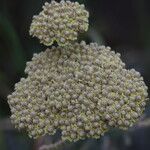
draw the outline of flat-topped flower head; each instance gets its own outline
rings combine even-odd
[[[66,1],[62,0],[60,3],[53,0],[51,3],[46,2],[43,8],[42,12],[40,12],[40,14],[33,17],[33,21],[32,21],[30,29],[30,33],[33,37],[37,37],[40,41],[42,43],[47,46],[48,46],[52,45],[55,40],[60,46],[66,45],[71,42],[77,40],[78,33],[84,32],[88,30],[88,25],[89,25],[88,21],[89,15],[88,11],[85,10],[85,7],[82,3],[81,6],[78,2],[74,2]]]
[[[12,114],[11,118],[16,127],[20,129],[23,128],[27,130],[28,134],[32,137],[37,138],[46,134],[52,135],[56,133],[57,130],[61,130],[62,136],[62,140],[76,141],[81,139],[90,138],[99,138],[111,127],[115,127],[123,129],[127,129],[133,125],[140,117],[144,109],[148,94],[147,93],[147,88],[140,74],[134,70],[129,70],[125,69],[125,64],[122,62],[118,53],[117,54],[108,47],[102,46],[98,46],[95,42],[88,45],[85,42],[70,44],[66,47],[59,46],[34,55],[32,61],[28,62],[25,71],[28,75],[28,77],[23,79],[15,85],[15,91],[7,98],[11,109]]]
[[[30,137],[37,138],[47,134],[51,135],[55,134],[57,130],[61,131],[62,137],[61,135],[62,140],[76,141],[87,138],[98,138],[111,128],[116,127],[124,130],[134,125],[140,117],[144,111],[148,95],[146,86],[140,74],[133,69],[129,70],[126,69],[124,64],[120,58],[120,54],[112,51],[110,47],[100,46],[95,43],[87,44],[83,41],[80,43],[76,42],[78,33],[87,31],[88,27],[88,19],[89,15],[85,8],[77,2],[63,1],[59,3],[53,0],[51,3],[45,3],[42,12],[38,15],[33,17],[33,20],[30,29],[30,34],[40,39],[40,42],[48,46],[52,45],[55,40],[58,44],[55,48],[55,45],[45,51],[33,56],[32,61],[28,62],[25,71],[28,77],[20,79],[20,82],[15,85],[15,90],[12,94],[8,96],[8,102],[10,106],[12,115],[11,116],[12,123],[14,123],[16,128],[21,129],[25,129],[28,133]]]

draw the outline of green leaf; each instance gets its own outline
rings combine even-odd
[[[23,69],[25,64],[25,59],[22,46],[21,45],[20,41],[16,32],[11,23],[6,17],[1,14],[0,15],[0,29],[2,33],[3,37],[2,38],[6,39],[3,41],[7,40],[6,43],[7,45],[9,42],[9,49],[11,49],[11,54],[13,62],[13,64],[15,68],[18,73],[22,72]]]

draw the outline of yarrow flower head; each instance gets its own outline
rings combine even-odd
[[[48,46],[52,45],[55,40],[59,45],[65,45],[73,41],[77,40],[78,33],[83,32],[88,30],[88,21],[89,13],[85,10],[85,6],[83,4],[81,5],[77,2],[72,2],[63,0],[59,3],[53,0],[51,3],[46,2],[41,13],[38,15],[33,17],[33,20],[30,29],[30,35],[31,35],[38,38],[40,42],[47,46]]]
[[[12,113],[11,119],[17,128],[25,128],[28,132],[30,136],[35,138],[47,134],[54,134],[58,128],[62,131],[62,139],[65,140],[76,141],[87,137],[94,138],[98,138],[106,132],[111,127],[117,127],[122,129],[126,129],[133,125],[141,115],[144,109],[147,96],[147,88],[143,81],[143,79],[137,71],[133,70],[126,70],[125,65],[121,60],[119,54],[111,51],[109,47],[99,46],[95,43],[91,43],[90,45],[86,45],[85,42],[77,43],[71,44],[66,47],[54,47],[38,54],[35,54],[31,62],[28,62],[25,71],[29,76],[25,79],[23,78],[15,87],[15,92],[8,97]]]
[[[25,129],[28,133],[30,137],[37,138],[47,134],[51,135],[55,134],[57,130],[61,130],[62,140],[76,141],[87,138],[98,138],[111,128],[116,127],[125,130],[134,125],[138,120],[144,111],[148,95],[146,86],[139,72],[135,71],[134,69],[128,70],[125,68],[125,64],[121,61],[119,53],[115,53],[110,47],[100,46],[95,43],[87,44],[83,40],[81,43],[73,42],[69,43],[65,46],[60,44],[60,46],[53,46],[45,51],[38,54],[34,54],[32,61],[28,62],[25,71],[28,77],[20,79],[20,82],[15,85],[15,90],[12,94],[8,96],[8,102],[10,106],[12,115],[11,116],[12,123],[14,123],[16,128],[21,129]],[[55,6],[57,4],[60,8],[67,4],[71,5],[71,2],[66,2],[61,4],[54,2]],[[40,29],[42,38],[45,35]]]

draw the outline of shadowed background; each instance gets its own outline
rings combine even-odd
[[[33,14],[37,14],[42,10],[42,6],[46,0],[0,0],[0,150],[37,150],[39,145],[52,142],[56,140],[58,135],[54,137],[47,137],[35,141],[30,139],[25,132],[20,132],[14,129],[11,125],[8,119],[10,115],[10,110],[7,101],[7,95],[13,91],[15,83],[19,81],[20,77],[25,76],[24,71],[26,61],[30,61],[34,53],[38,53],[47,47],[42,46],[36,38],[31,38],[28,33]],[[84,3],[90,14],[90,26],[88,32],[80,37],[80,39],[84,39],[88,42],[95,42],[109,46],[117,52],[121,53],[122,60],[126,63],[126,68],[134,68],[141,73],[145,80],[147,86],[150,88],[150,11],[150,0],[77,0],[79,3]],[[148,119],[150,116],[150,107],[148,103],[145,114],[146,121],[139,127],[134,127],[125,132],[115,129],[106,134],[106,135],[98,140],[94,140],[90,139],[73,143],[67,143],[60,149],[69,150],[69,149],[76,150],[146,150],[150,150],[150,122]]]

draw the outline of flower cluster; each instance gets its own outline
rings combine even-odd
[[[79,32],[83,32],[88,30],[88,21],[89,13],[85,10],[85,6],[84,5],[80,5],[78,2],[74,2],[66,1],[63,0],[59,3],[53,0],[50,4],[46,2],[41,13],[38,15],[33,17],[33,20],[30,29],[30,35],[37,37],[40,41],[42,43],[47,46],[48,46],[52,45],[55,40],[59,45],[66,45],[71,42],[77,40],[77,37]]]
[[[125,65],[120,58],[120,54],[116,53],[109,48],[111,47],[99,46],[95,43],[88,45],[83,41],[79,43],[70,44],[66,47],[54,47],[38,54],[34,54],[32,61],[28,62],[25,71],[29,76],[26,78],[22,78],[20,82],[15,85],[15,92],[8,96],[8,100],[12,114],[11,118],[16,127],[21,129],[22,128],[26,129],[29,135],[34,138],[48,134],[53,135],[59,128],[62,132],[62,140],[76,141],[80,139],[91,138],[98,138],[112,127],[117,127],[122,129],[126,129],[132,126],[140,117],[144,109],[148,94],[147,93],[147,88],[140,74],[133,69],[129,70],[125,69]]]

